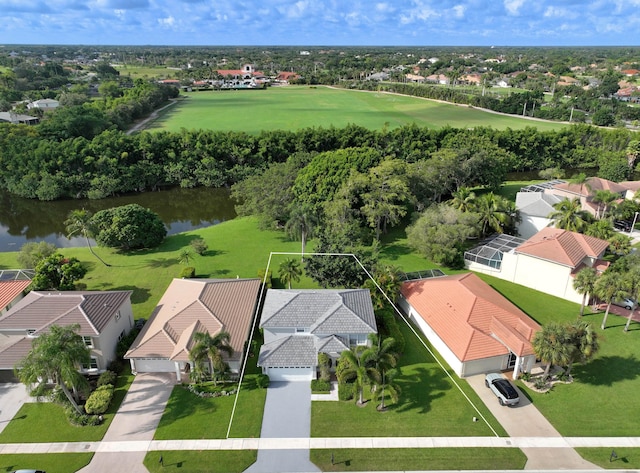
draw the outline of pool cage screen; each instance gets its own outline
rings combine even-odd
[[[464,253],[464,260],[490,267],[497,270],[501,269],[503,254],[516,248],[526,241],[524,239],[509,235],[496,235],[484,240],[478,246]]]

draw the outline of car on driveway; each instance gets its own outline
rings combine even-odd
[[[636,301],[630,298],[622,298],[624,299],[620,299],[612,301],[612,304],[621,307],[623,307],[628,310],[635,309],[636,309],[637,305]]]
[[[519,404],[519,394],[515,387],[505,378],[499,373],[490,373],[485,376],[485,386],[489,388],[497,397],[500,405],[507,405],[509,406]]]

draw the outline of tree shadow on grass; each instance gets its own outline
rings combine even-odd
[[[387,245],[381,253],[386,258],[392,260],[397,260],[401,256],[411,254],[412,250],[405,244],[393,243],[394,244]]]
[[[583,383],[598,386],[611,386],[615,383],[627,380],[634,380],[640,376],[640,361],[634,356],[624,358],[620,356],[606,356],[594,360],[584,365],[578,365],[574,367],[572,373],[573,377]]]
[[[118,286],[113,286],[110,282],[105,282],[96,286],[99,290],[118,291],[132,291],[131,300],[133,304],[145,302],[150,298],[150,290],[146,288],[142,288],[135,286],[128,285]]]
[[[421,367],[407,377],[403,369],[402,378],[396,381],[402,390],[398,404],[389,406],[390,410],[392,409],[398,412],[403,412],[411,410],[417,410],[417,413],[428,413],[431,409],[431,404],[433,400],[440,398],[444,396],[444,392],[451,389],[451,384],[446,374],[443,370],[434,368],[428,369]]]

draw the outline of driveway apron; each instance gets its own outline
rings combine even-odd
[[[261,433],[261,439],[276,438],[280,439],[295,438],[310,438],[311,397],[310,382],[304,382],[272,382],[268,388],[263,417]],[[283,443],[282,448],[258,450],[257,462],[245,471],[249,473],[306,472],[316,472],[320,471],[309,459],[309,449],[287,449],[287,444]]]
[[[163,373],[146,373],[137,375],[104,437],[103,442],[151,441],[157,427],[175,383],[175,376]],[[147,451],[110,453],[97,451],[89,465],[79,471],[83,473],[111,473],[116,470],[137,473],[149,473],[142,463]]]
[[[537,409],[526,396],[520,392],[520,401],[518,405],[510,407],[500,405],[496,396],[484,385],[484,373],[466,378],[469,384],[480,397],[490,411],[506,431],[510,437],[561,437],[561,435]],[[523,453],[527,456],[528,460],[525,466],[525,470],[556,469],[600,469],[595,465],[586,461],[571,447],[547,449],[539,448],[522,448]]]

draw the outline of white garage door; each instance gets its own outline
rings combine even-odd
[[[293,367],[291,368],[268,368],[267,373],[271,381],[309,381],[313,379],[313,367]]]
[[[175,372],[175,362],[166,360],[137,359],[139,360],[135,360],[135,367],[137,372],[147,372],[151,373],[158,372]]]

